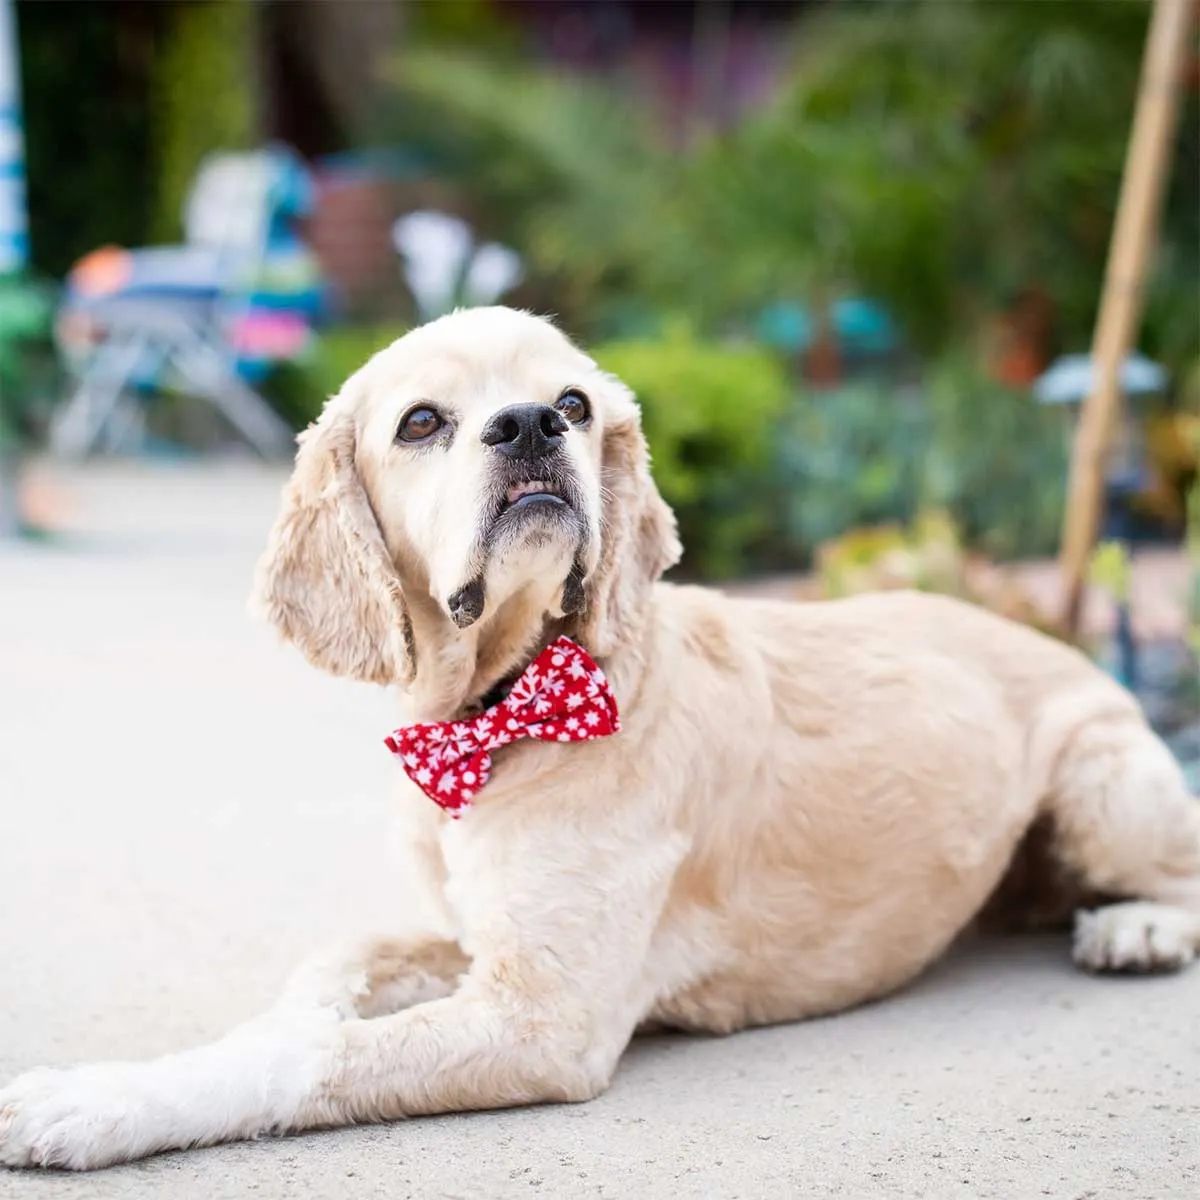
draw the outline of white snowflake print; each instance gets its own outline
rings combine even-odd
[[[567,669],[568,674],[575,680],[581,680],[588,676],[588,670],[580,660],[576,659],[570,663]]]
[[[585,704],[585,697],[581,694],[577,692],[573,692],[565,699],[565,705],[569,711],[573,711]]]
[[[444,793],[448,793],[456,789],[456,779],[453,771],[447,770],[439,780],[437,786],[438,791]]]
[[[430,783],[432,779],[432,773],[427,767],[421,767],[415,771],[413,777],[418,784],[423,787],[427,787]]]
[[[593,710],[586,713],[583,719],[588,726],[593,727],[599,723],[600,719],[599,714]]]
[[[570,717],[564,722],[565,728],[573,732],[579,728],[580,724],[578,719],[574,717]]]
[[[519,708],[524,706],[534,699],[540,689],[540,679],[536,671],[530,671],[527,676],[522,676],[513,687],[510,693],[508,701],[510,708]]]
[[[406,767],[410,769],[414,769],[418,767],[420,763],[420,755],[411,752],[403,755],[403,761]]]

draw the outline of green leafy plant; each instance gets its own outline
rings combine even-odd
[[[1073,343],[1087,338],[1102,277],[1137,84],[1148,13],[1146,6],[1078,0],[1074,3],[997,3],[992,0],[883,0],[877,3],[830,5],[804,24],[788,82],[773,105],[710,150],[706,178],[712,239],[744,248],[743,262],[758,278],[745,286],[763,291],[787,286],[800,264],[829,287],[852,281],[888,304],[923,351],[939,353],[1026,287],[1036,284],[1052,296],[1063,333]],[[1176,171],[1166,238],[1184,266],[1154,275],[1155,307],[1165,313],[1194,308],[1196,171]],[[1195,347],[1195,321],[1182,336]]]
[[[1052,552],[1056,545],[1065,489],[1067,444],[1059,414],[1040,408],[1030,396],[994,384],[953,357],[930,368],[921,387],[893,387],[881,382],[864,381],[799,397],[783,420],[777,443],[777,468],[784,500],[787,536],[801,554],[851,528],[890,523],[908,524],[924,509],[943,509],[953,517],[967,543],[997,558]]]
[[[924,388],[930,415],[929,448],[923,460],[922,503],[951,510],[969,542],[998,559],[1055,554],[1058,547],[1068,472],[1070,428],[1061,409],[1040,405],[1030,393],[1004,386],[986,377],[958,354],[935,363],[927,373]]]
[[[699,340],[685,322],[671,322],[660,337],[614,342],[597,347],[594,355],[602,367],[620,377],[639,396],[656,482],[679,518],[685,552],[684,569],[711,578],[730,577],[754,562],[756,552],[774,535],[778,519],[777,499],[771,490],[770,467],[773,432],[788,401],[788,384],[783,368],[773,355],[757,347],[721,345]]]
[[[898,391],[878,382],[862,381],[827,391],[806,393],[796,398],[781,423],[775,449],[776,476],[783,500],[785,534],[802,555],[811,553],[816,546],[854,527],[909,521],[915,514],[920,499],[922,458],[929,439],[929,417],[918,393]]]

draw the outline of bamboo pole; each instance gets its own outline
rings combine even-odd
[[[1115,419],[1121,406],[1120,369],[1137,334],[1142,314],[1145,276],[1157,226],[1180,105],[1182,75],[1196,0],[1154,0],[1116,217],[1092,348],[1095,388],[1083,404],[1073,447],[1060,560],[1065,587],[1063,631],[1073,638],[1078,633],[1088,564],[1098,529],[1104,489],[1106,462]]]

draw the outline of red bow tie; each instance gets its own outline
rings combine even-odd
[[[591,740],[621,732],[616,700],[601,669],[584,649],[564,635],[547,647],[520,676],[505,699],[477,716],[457,721],[416,724],[398,728],[384,742],[399,759],[408,776],[436,803],[457,819],[488,780],[492,769],[491,751],[526,737],[565,743]]]

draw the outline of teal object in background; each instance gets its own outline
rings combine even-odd
[[[756,330],[761,340],[774,349],[793,355],[803,353],[811,345],[813,334],[813,324],[806,310],[801,305],[791,302],[781,302],[770,306],[761,313],[756,325]]]
[[[0,276],[21,273],[28,263],[29,249],[23,130],[14,6],[11,0],[0,0]]]
[[[899,345],[899,335],[894,321],[889,312],[876,302],[865,298],[849,297],[836,300],[830,309],[834,330],[840,344],[849,354],[868,355],[883,355],[895,351]],[[811,347],[815,334],[815,323],[807,308],[798,302],[782,301],[764,308],[756,323],[756,332],[762,341],[773,348],[791,355],[802,354]]]
[[[894,323],[889,313],[876,302],[861,298],[847,298],[835,302],[833,306],[834,326],[840,340],[851,352],[865,354],[888,354],[898,347],[898,338]]]

